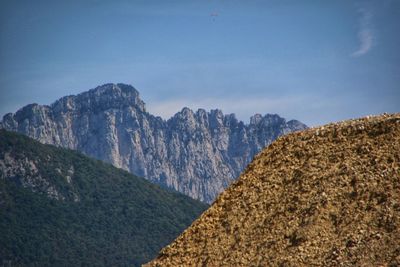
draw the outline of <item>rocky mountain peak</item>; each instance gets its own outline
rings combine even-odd
[[[217,109],[215,109],[210,111],[210,117],[209,115],[210,121],[210,126],[217,129],[218,128],[222,127],[224,124],[224,116],[221,110]]]
[[[94,111],[99,112],[111,109],[117,109],[129,107],[137,109],[141,112],[145,112],[145,103],[140,99],[138,91],[133,86],[120,83],[116,84],[111,83],[102,85],[83,93],[73,96],[66,96],[55,102],[51,106],[55,112],[63,112],[76,110],[80,112]]]
[[[195,112],[186,107],[166,121],[146,112],[144,102],[140,99],[138,91],[130,85],[109,83],[80,94],[63,97],[49,106],[33,104],[25,107],[15,113],[4,116],[0,126],[8,130],[19,132],[39,140],[40,142],[79,150],[88,155],[107,162],[167,187],[173,188],[192,197],[210,203],[232,181],[236,178],[256,153],[279,136],[289,132],[305,129],[305,125],[299,122],[287,124],[286,120],[276,115],[255,115],[252,120],[258,123],[248,125],[236,119],[234,114],[224,115],[221,110],[215,109],[208,112],[202,108]]]
[[[256,114],[252,116],[251,115],[250,121],[250,125],[257,125],[263,118],[264,117],[260,114]]]
[[[194,113],[190,108],[186,107],[183,107],[181,111],[175,114],[175,117],[182,119],[186,119],[193,120],[194,118]]]

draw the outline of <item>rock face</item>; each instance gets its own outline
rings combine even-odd
[[[256,156],[239,179],[220,195],[209,209],[170,245],[161,250],[158,258],[147,266],[400,266],[400,114],[394,114],[343,122],[288,135],[277,140]]]
[[[15,157],[12,153],[1,151],[0,154],[0,177],[2,180],[9,179],[11,176],[15,181],[15,182],[25,188],[29,188],[31,190],[36,193],[40,193],[45,194],[50,198],[58,200],[65,200],[65,197],[59,193],[55,186],[47,179],[43,177],[38,168],[35,161],[26,157]],[[74,196],[74,201],[79,201],[79,199],[74,192],[70,193]],[[0,132],[1,135],[4,132]],[[72,175],[73,173],[73,167],[72,169]],[[70,178],[72,176],[66,176]]]
[[[22,133],[42,142],[81,151],[85,154],[110,163],[156,183],[166,186],[205,202],[212,202],[216,196],[234,180],[251,160],[255,154],[278,137],[289,132],[306,129],[305,125],[295,120],[287,121],[277,115],[254,115],[248,125],[236,119],[234,114],[225,115],[219,110],[206,111],[202,109],[194,112],[188,108],[184,108],[167,121],[146,112],[144,103],[139,97],[138,91],[131,86],[123,84],[105,84],[82,94],[64,97],[49,106],[33,104],[26,106],[13,114],[9,113],[3,117],[0,128]]]

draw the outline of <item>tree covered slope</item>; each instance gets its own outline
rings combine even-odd
[[[27,137],[0,129],[0,264],[10,265],[49,266],[137,266],[153,258],[162,247],[169,243],[187,227],[207,206],[184,195],[167,191],[127,172],[100,161],[89,158],[77,152],[42,144]]]

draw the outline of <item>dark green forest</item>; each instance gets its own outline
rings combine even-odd
[[[171,192],[109,164],[89,158],[78,152],[42,144],[27,137],[0,129],[0,224],[0,265],[9,266],[137,266],[154,258],[160,249],[172,241],[206,209],[207,205],[175,192]],[[35,164],[37,171],[33,172],[26,168],[25,174],[17,174],[10,171],[15,163],[28,164],[29,160]],[[46,190],[50,184],[59,194],[59,199],[50,198]],[[39,185],[34,188],[26,185],[27,180]]]

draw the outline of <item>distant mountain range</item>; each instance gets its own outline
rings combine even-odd
[[[111,165],[85,156],[79,152],[42,144],[25,136],[0,129],[0,266],[138,266],[156,256],[157,252],[183,231],[208,206],[179,193],[173,193]]]
[[[234,114],[225,115],[219,110],[206,111],[202,109],[194,112],[188,108],[184,108],[167,121],[146,112],[144,101],[140,100],[138,91],[128,84],[106,84],[75,96],[65,96],[49,106],[35,104],[27,105],[13,114],[9,113],[3,117],[0,128],[21,133],[47,144],[78,150],[90,156],[110,163],[163,186],[171,188],[197,199],[209,203],[232,182],[259,151],[278,137],[287,133],[305,129],[307,125],[295,120],[287,121],[279,116],[269,114],[262,116],[258,114],[251,117],[249,125],[236,119]]]

